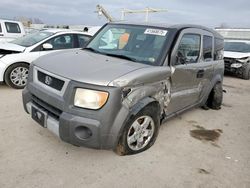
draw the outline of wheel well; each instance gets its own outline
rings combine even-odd
[[[207,102],[207,105],[210,105],[212,101],[212,93],[214,90],[215,85],[219,83],[219,84],[223,83],[220,81],[219,81],[215,82],[215,83],[211,89],[211,90],[208,96],[207,100],[206,104]]]
[[[160,105],[158,101],[156,101],[152,98],[148,98],[148,100],[144,100],[140,101],[143,102],[135,108],[133,109],[132,110],[129,116],[132,117],[134,116],[144,109],[149,107],[153,109],[151,110],[154,111],[157,116],[158,113],[160,117],[161,113],[160,115]]]
[[[20,63],[27,64],[29,67],[30,64],[26,62],[17,62],[15,63],[14,63],[10,65],[6,68],[4,72],[3,80],[5,83],[5,78],[6,72],[10,67]]]
[[[145,106],[144,108],[149,107],[150,107],[150,106],[156,110],[158,110],[155,112],[160,113],[160,105],[158,101],[154,101],[150,103]]]

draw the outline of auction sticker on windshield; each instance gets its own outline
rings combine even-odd
[[[149,34],[153,35],[166,36],[167,32],[167,30],[155,29],[149,28],[145,30],[144,34]]]

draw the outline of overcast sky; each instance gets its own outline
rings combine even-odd
[[[168,12],[154,13],[149,15],[149,22],[162,22],[171,24],[176,23],[181,23],[200,24],[211,27],[219,26],[223,23],[233,27],[250,27],[250,0],[142,0],[144,1],[126,0],[122,1],[118,0],[73,0],[1,0],[0,5],[0,18],[12,18],[22,16],[35,18],[39,18],[47,24],[76,24],[97,25],[101,25],[107,21],[104,17],[99,18],[95,12],[97,4],[101,4],[115,19],[119,20],[121,17],[121,11],[123,8],[132,9],[144,9],[145,7],[160,8],[164,8],[168,10]],[[144,21],[145,17],[144,14],[126,16],[126,20],[140,21]]]

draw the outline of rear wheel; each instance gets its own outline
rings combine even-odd
[[[210,94],[206,105],[210,108],[212,109],[219,110],[221,108],[223,97],[223,91],[222,84],[223,83],[220,82],[216,83]]]
[[[160,121],[159,120],[159,115],[156,114],[157,110],[153,109],[150,105],[142,110],[136,115],[129,120],[127,124],[126,124],[116,149],[116,153],[120,155],[127,155],[136,154],[146,150],[151,147],[154,143],[156,139],[158,134]]]
[[[24,63],[17,63],[12,65],[6,70],[5,75],[5,83],[9,86],[16,89],[23,89],[26,85],[28,76],[29,66],[28,64]]]

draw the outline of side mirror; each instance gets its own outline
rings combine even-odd
[[[53,49],[53,45],[52,45],[49,43],[44,43],[42,46],[44,50],[52,50]]]

